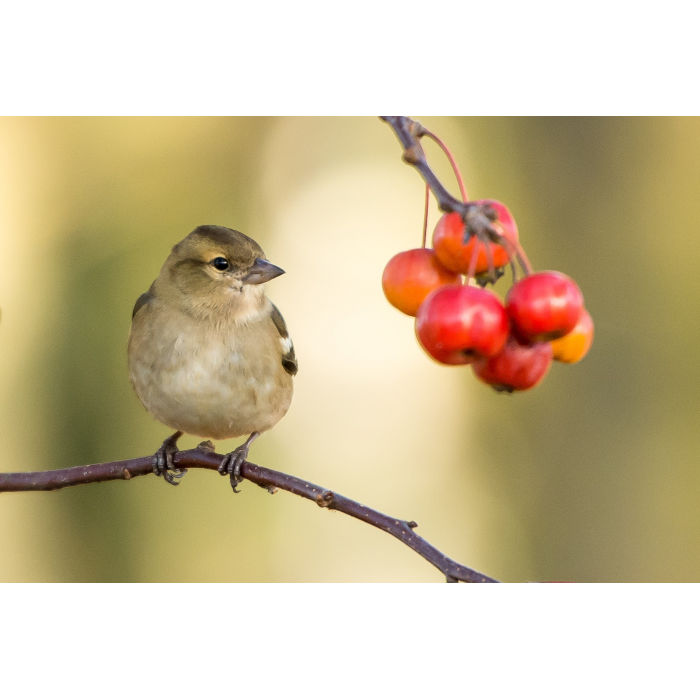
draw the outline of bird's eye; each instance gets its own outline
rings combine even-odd
[[[211,261],[211,263],[218,271],[223,271],[229,268],[229,263],[224,257],[218,257]]]

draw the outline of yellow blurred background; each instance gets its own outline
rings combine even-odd
[[[700,579],[700,368],[696,361],[700,336],[700,120],[692,118],[417,118],[449,144],[460,163],[471,198],[496,198],[508,204],[519,225],[521,240],[535,268],[561,270],[578,280],[597,326],[590,356],[576,366],[554,366],[543,384],[530,392],[506,397],[477,382],[469,369],[437,366],[416,345],[412,321],[387,304],[381,290],[382,268],[395,252],[420,246],[424,189],[419,175],[400,161],[400,146],[387,124],[366,118],[0,118],[0,470],[28,472],[153,454],[169,432],[144,411],[128,383],[125,352],[133,301],[151,285],[172,246],[199,224],[228,225],[252,236],[287,274],[267,285],[268,294],[285,316],[300,360],[293,402],[287,418],[252,446],[250,460],[318,483],[396,517],[417,520],[419,534],[456,560],[502,580],[687,581]],[[193,470],[176,489],[153,476],[52,492],[0,494],[0,581],[442,581],[440,573],[388,534],[288,494],[271,495],[246,481],[238,497],[216,473]],[[453,192],[457,190],[444,157],[428,143],[430,163]],[[232,450],[241,440],[218,443],[218,452]],[[186,436],[180,446],[191,447],[199,440]]]

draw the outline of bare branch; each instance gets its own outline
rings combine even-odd
[[[392,535],[419,554],[444,574],[448,582],[458,581],[471,582],[496,582],[496,580],[458,563],[447,557],[413,531],[417,523],[390,517],[334,492],[293,476],[262,467],[245,461],[240,471],[244,478],[273,493],[279,488],[315,502],[318,506],[341,512],[374,526]],[[18,473],[0,473],[0,492],[49,491],[77,485],[116,480],[127,480],[153,473],[153,458],[149,456],[129,460],[73,467],[58,470]],[[174,463],[177,468],[217,470],[225,456],[194,449],[175,453]]]
[[[464,220],[469,209],[474,207],[474,204],[467,204],[452,196],[442,184],[429,166],[419,139],[426,134],[426,130],[417,122],[405,116],[383,116],[379,117],[392,127],[403,149],[403,160],[416,168],[432,191],[438,203],[440,210],[446,212],[459,212]]]

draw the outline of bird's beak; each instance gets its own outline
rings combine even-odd
[[[285,273],[285,271],[266,260],[257,258],[254,263],[249,269],[246,274],[242,279],[243,284],[249,284],[256,285],[265,283]]]

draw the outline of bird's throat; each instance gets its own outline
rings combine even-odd
[[[257,321],[268,312],[268,307],[269,303],[265,295],[262,285],[244,285],[239,293],[232,298],[225,312],[231,322],[238,324],[245,324]]]

